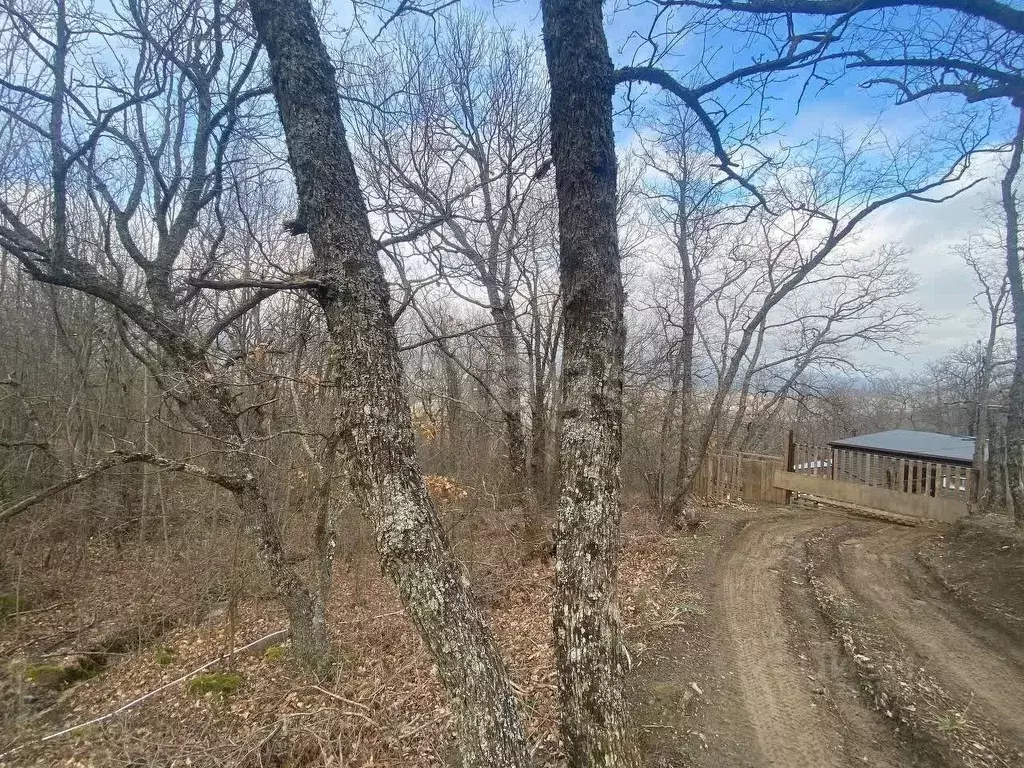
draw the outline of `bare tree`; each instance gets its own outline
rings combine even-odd
[[[738,217],[732,212],[714,214],[712,226],[719,255],[704,262],[700,300],[689,304],[707,304],[709,314],[702,324],[688,311],[684,293],[680,317],[688,318],[679,337],[685,342],[689,326],[706,354],[711,370],[713,395],[702,420],[695,420],[693,398],[679,398],[682,422],[695,425],[693,434],[681,432],[679,471],[669,509],[678,517],[688,508],[694,480],[732,398],[738,403],[722,435],[728,445],[735,438],[747,408],[750,389],[757,376],[795,362],[793,381],[838,344],[881,342],[893,338],[915,320],[914,312],[898,301],[910,289],[904,272],[889,269],[892,252],[855,260],[851,250],[858,227],[874,212],[901,199],[944,200],[970,186],[960,182],[966,166],[961,159],[930,177],[929,168],[915,166],[916,154],[908,147],[895,149],[887,165],[878,165],[871,140],[850,141],[822,139],[807,154],[795,151],[790,159],[805,170],[794,172],[785,165],[762,165],[759,174],[748,177],[760,187]],[[773,333],[777,343],[785,333],[796,333],[770,356]],[[821,311],[806,312],[810,296],[823,304]],[[932,197],[928,193],[948,185],[952,191]]]
[[[446,539],[436,511],[416,467],[410,409],[402,390],[402,375],[387,286],[343,126],[335,75],[309,3],[257,0],[250,5],[257,31],[270,59],[271,76],[298,192],[299,210],[292,230],[308,232],[313,254],[310,276],[318,284],[311,293],[322,308],[334,349],[334,382],[340,394],[335,418],[342,452],[354,487],[372,519],[384,571],[395,581],[407,611],[436,659],[441,680],[452,696],[464,766],[526,766],[526,743],[518,703],[495,644]]]
[[[989,244],[982,238],[976,238],[967,242],[960,250],[961,258],[973,273],[977,287],[974,303],[984,313],[987,323],[987,335],[978,345],[980,352],[976,399],[975,447],[973,465],[978,481],[979,496],[976,507],[984,509],[991,506],[993,501],[1001,497],[998,486],[1002,483],[996,478],[993,488],[989,476],[989,470],[996,458],[993,437],[994,418],[990,408],[994,403],[994,381],[997,363],[996,355],[1000,329],[1007,324],[1006,313],[1009,296],[1009,284],[1005,261],[1001,258],[994,263],[988,256]]]
[[[71,474],[83,480],[113,460],[143,461],[190,472],[220,485],[233,496],[252,535],[262,570],[289,615],[297,658],[305,668],[322,673],[330,663],[323,592],[307,584],[286,560],[279,522],[271,507],[254,446],[261,436],[251,417],[259,405],[240,401],[236,375],[217,349],[224,330],[278,289],[257,285],[225,312],[208,303],[202,282],[216,271],[225,232],[222,206],[232,143],[241,122],[259,131],[259,98],[266,90],[253,80],[259,51],[235,11],[217,2],[201,10],[160,3],[118,5],[105,17],[88,10],[72,14],[62,1],[54,9],[9,3],[4,38],[18,58],[0,87],[4,116],[28,131],[49,173],[36,179],[7,178],[1,207],[0,244],[35,281],[92,296],[112,308],[120,337],[165,393],[185,425],[212,441],[219,470],[118,446],[118,457]],[[128,46],[112,54],[119,71],[95,64],[87,49],[98,39]]]
[[[429,228],[421,240],[388,251],[401,275],[408,274],[404,263],[415,253],[455,297],[486,310],[491,318],[499,370],[486,391],[493,396],[504,424],[509,489],[516,505],[523,509],[528,552],[537,553],[541,538],[538,498],[543,489],[532,487],[538,465],[530,450],[547,428],[536,398],[544,398],[545,373],[526,369],[527,357],[538,363],[537,334],[549,321],[538,294],[537,267],[548,257],[551,245],[538,239],[553,190],[539,172],[547,154],[545,85],[540,78],[537,53],[532,45],[508,32],[490,30],[481,18],[463,12],[436,21],[436,34],[429,38],[423,25],[396,22],[390,35],[374,44],[382,65],[372,68],[380,74],[355,104],[363,147],[358,156],[377,212],[390,222]],[[528,429],[526,410],[538,418]],[[535,386],[528,394],[528,378]]]
[[[612,117],[613,71],[603,27],[602,6],[597,0],[543,0],[541,5],[551,97],[552,150],[559,207],[560,272],[564,319],[560,461],[561,485],[556,532],[556,578],[554,624],[563,741],[570,766],[630,766],[638,762],[627,728],[622,686],[626,661],[621,635],[616,588],[621,508],[620,489],[623,365],[625,339],[623,290],[617,227],[617,165]]]
[[[1005,245],[1007,272],[1016,340],[1014,369],[1009,396],[1006,436],[1006,448],[1008,457],[1007,479],[1015,522],[1019,526],[1024,526],[1024,447],[1024,277],[1022,273],[1019,237],[1020,225],[1016,194],[1016,183],[1024,147],[1024,109],[1021,109],[1016,133],[1012,143],[1010,161],[1001,182],[1001,199],[1005,220]]]

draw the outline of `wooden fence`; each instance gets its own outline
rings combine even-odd
[[[784,467],[783,457],[750,453],[728,452],[707,455],[695,482],[694,491],[698,497],[778,504],[786,502],[786,492],[775,485],[775,473]]]
[[[872,511],[906,522],[929,520],[951,522],[965,515],[974,490],[974,474],[970,467],[795,442],[790,432],[783,456],[734,452],[714,453],[707,456],[695,483],[695,494],[706,498],[740,500],[751,503],[783,504],[799,501]]]

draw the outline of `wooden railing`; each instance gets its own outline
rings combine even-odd
[[[875,510],[907,520],[937,520],[950,522],[964,515],[974,492],[974,474],[971,468],[958,465],[795,442],[790,432],[786,449],[788,460],[775,479],[775,485],[785,490],[790,501],[806,499],[843,506]]]
[[[787,470],[814,476],[831,476],[831,464],[832,460],[831,449],[827,446],[822,446],[805,443],[792,442],[790,446],[790,458]]]
[[[967,501],[972,498],[974,480],[971,468],[939,462],[879,455],[843,449],[835,449],[833,479],[896,491],[909,494]]]

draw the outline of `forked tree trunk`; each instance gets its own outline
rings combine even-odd
[[[308,232],[314,256],[310,275],[322,285],[312,293],[323,309],[332,341],[339,406],[336,417],[342,435],[341,452],[353,484],[372,520],[384,571],[394,580],[409,614],[435,658],[443,685],[452,697],[463,766],[526,766],[527,752],[519,705],[492,637],[471,595],[470,589],[444,535],[438,516],[416,467],[410,409],[403,393],[401,366],[389,306],[389,294],[342,123],[334,71],[307,0],[252,0],[250,6],[258,34],[269,55],[272,81],[299,196],[299,220]]]
[[[197,364],[181,359],[176,369],[186,371],[185,379],[189,384],[185,410],[197,428],[226,445],[238,445],[238,450],[224,452],[224,464],[231,474],[242,480],[230,489],[241,513],[243,524],[255,545],[258,565],[289,617],[293,653],[299,666],[318,677],[326,675],[332,666],[333,656],[327,630],[325,605],[330,583],[331,564],[320,557],[324,553],[317,551],[319,569],[327,568],[327,577],[320,579],[316,587],[310,589],[295,570],[286,560],[282,533],[278,519],[268,502],[269,497],[259,467],[241,447],[243,442],[227,393],[221,391],[207,381],[205,364]]]
[[[619,542],[621,429],[624,343],[623,294],[616,220],[616,159],[612,120],[613,70],[604,33],[601,0],[542,0],[545,50],[551,88],[552,149],[559,211],[560,272],[564,323],[560,460],[560,494],[555,538],[556,580],[553,615],[563,743],[570,768],[635,765],[638,758],[630,740],[622,689],[625,664],[616,590]]]
[[[1019,115],[1017,132],[1014,140],[1010,164],[1001,182],[1001,194],[1005,217],[1007,267],[1015,332],[1015,361],[1009,397],[1006,433],[1007,466],[1006,471],[1015,524],[1024,527],[1024,442],[1024,280],[1022,276],[1019,231],[1020,222],[1015,193],[1015,185],[1024,149],[1024,108]]]
[[[695,423],[694,382],[694,352],[696,333],[696,273],[689,244],[688,226],[689,216],[686,204],[686,181],[678,183],[678,205],[677,214],[679,233],[677,248],[683,283],[683,308],[679,355],[680,356],[678,394],[680,406],[678,455],[675,482],[675,493],[668,505],[670,514],[676,522],[685,519],[693,503],[692,484],[694,473],[691,463],[692,430]]]

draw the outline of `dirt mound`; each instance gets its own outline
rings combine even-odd
[[[1005,515],[986,515],[965,519],[947,535],[933,539],[918,554],[919,562],[967,607],[983,618],[996,623],[1017,635],[1024,643],[1024,536]]]
[[[962,629],[945,616],[941,605],[930,605],[908,586],[913,583],[892,569],[901,556],[910,559],[914,544],[929,533],[914,529],[898,532],[886,527],[844,526],[824,532],[807,543],[807,574],[816,600],[847,657],[853,662],[867,699],[876,710],[917,738],[922,753],[933,752],[941,763],[975,768],[1016,764],[1023,756],[1016,745],[1016,719],[1022,711],[1015,701],[1006,702],[1006,684],[1019,675],[1012,662],[964,635]]]

